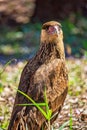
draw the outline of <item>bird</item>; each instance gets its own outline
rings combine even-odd
[[[44,90],[46,87],[46,94],[48,102],[49,107],[52,112],[52,117],[54,114],[54,116],[51,120],[51,125],[57,119],[58,115],[59,114],[64,103],[65,99],[67,95],[68,89],[68,73],[66,65],[65,56],[62,27],[60,23],[56,21],[48,21],[42,25],[40,40],[40,46],[38,50],[35,55],[28,61],[23,70],[21,76],[19,84],[18,89],[19,90],[25,93],[32,98],[35,102],[40,103],[44,102]],[[43,125],[44,129],[45,130],[47,130],[47,126],[46,124],[47,120],[46,119],[36,106],[21,106],[16,104],[22,104],[31,103],[30,101],[26,99],[26,97],[21,94],[18,92],[17,92],[13,109],[11,116],[10,122],[8,128],[8,130],[26,130],[26,126],[28,130],[41,130]]]

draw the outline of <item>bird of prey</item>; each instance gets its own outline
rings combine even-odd
[[[64,44],[63,41],[63,32],[61,28],[61,24],[58,22],[54,21],[51,21],[44,23],[42,26],[40,42],[40,47],[38,51],[34,57],[30,59],[24,68],[22,73],[21,76],[19,85],[18,89],[23,92],[30,96],[35,102],[39,103],[44,102],[44,89],[46,86],[46,94],[48,102],[49,107],[52,111],[52,115],[55,115],[53,114],[57,113],[51,121],[51,124],[55,121],[61,109],[67,94],[68,88],[68,74],[65,62]],[[46,120],[42,113],[34,106],[19,106],[16,104],[21,104],[30,103],[30,101],[26,99],[27,98],[17,92],[13,109],[9,125],[8,130],[37,130],[41,130],[42,126],[44,126],[44,130],[47,129],[45,123],[46,125]],[[26,128],[27,125],[27,129]]]

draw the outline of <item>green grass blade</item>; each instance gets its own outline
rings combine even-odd
[[[48,116],[48,120],[50,120],[52,115],[52,110],[50,108],[47,114]]]
[[[32,103],[28,103],[30,104],[17,104],[15,105],[22,106],[34,106],[34,104]],[[40,106],[46,106],[46,104],[44,103],[36,103]]]
[[[11,62],[16,60],[17,59],[12,59],[10,60],[5,64],[3,68],[0,72],[0,77],[2,74],[5,70],[8,65],[12,63]]]
[[[46,113],[38,104],[39,103],[37,103],[31,98],[26,94],[23,92],[19,90],[16,90],[20,93],[32,102],[39,110],[44,116],[47,120],[48,118],[48,117]]]
[[[44,96],[44,100],[46,104],[46,111],[48,119],[49,121],[51,118],[52,112],[53,111],[49,109],[48,100],[47,99],[46,92],[46,88],[45,86]]]
[[[61,127],[60,126],[58,130],[63,130],[64,127],[69,124],[70,121],[65,122]]]
[[[44,100],[46,104],[46,111],[48,114],[49,109],[48,102],[46,94],[46,89],[45,87],[44,96]]]

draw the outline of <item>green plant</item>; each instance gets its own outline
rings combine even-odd
[[[22,106],[26,106],[29,105],[27,106],[33,105],[39,109],[39,110],[43,115],[46,119],[47,121],[48,119],[48,129],[50,130],[50,120],[52,117],[52,110],[49,108],[48,103],[47,97],[46,94],[46,90],[45,88],[44,97],[44,103],[39,103],[35,102],[32,98],[23,92],[19,90],[17,91],[20,93],[33,103],[29,104],[16,104]],[[46,110],[46,111],[41,107],[44,106],[45,106]]]
[[[64,127],[69,124],[70,121],[65,122],[64,124],[62,124],[61,128],[60,126],[58,130],[63,130]]]
[[[72,125],[73,125],[72,114],[72,107],[70,107],[70,119],[64,123],[63,122],[62,126],[60,126],[58,130],[63,130],[64,127],[69,124],[69,130],[73,130]]]
[[[0,72],[0,79],[1,77],[1,76],[5,70],[8,65],[12,63],[12,62],[16,60],[17,59],[12,59],[10,60],[5,64],[3,68]]]

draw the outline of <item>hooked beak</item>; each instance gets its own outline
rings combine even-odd
[[[59,35],[60,31],[59,32],[58,26],[55,25],[54,27],[56,31],[57,35]]]
[[[58,26],[56,25],[54,26],[49,26],[48,31],[47,30],[48,34],[55,34],[59,35],[60,31],[59,33]]]

